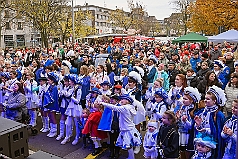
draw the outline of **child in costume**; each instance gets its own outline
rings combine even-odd
[[[93,104],[98,96],[98,95],[102,95],[101,91],[96,87],[95,87],[90,91],[88,92],[90,92],[86,97],[86,108],[90,110],[90,112],[93,112],[94,111],[93,106]]]
[[[37,101],[39,102],[38,105],[39,106],[42,117],[41,116],[42,120],[42,128],[39,130],[44,133],[45,133],[49,131],[49,122],[48,111],[43,105],[43,103],[44,95],[48,88],[47,85],[47,78],[42,76],[37,80],[39,80],[39,84],[40,84],[38,87],[38,93],[39,91],[38,96],[39,100]]]
[[[193,155],[191,159],[213,159],[212,156],[212,149],[215,149],[216,147],[216,141],[215,143],[211,135],[209,135],[205,133],[199,133],[194,140],[195,145],[196,149],[195,154]]]
[[[158,152],[158,159],[167,158],[178,158],[179,154],[179,135],[177,131],[176,120],[176,118],[173,112],[171,111],[167,111],[163,113],[162,121],[163,125],[160,126],[159,133],[157,138]]]
[[[59,110],[58,99],[58,91],[57,86],[59,78],[58,77],[55,73],[51,72],[50,72],[47,74],[48,78],[48,84],[49,86],[43,97],[43,108],[44,106],[47,110],[48,108],[48,112],[50,120],[50,132],[47,136],[51,138],[56,136],[57,134],[57,129],[56,114]]]
[[[175,86],[171,88],[168,94],[169,98],[168,96],[168,102],[171,106],[170,110],[175,112],[173,113],[175,113],[179,110],[182,105],[182,102],[183,98],[182,98],[184,93],[184,89],[187,85],[186,78],[186,76],[182,74],[178,74],[175,79]]]
[[[122,106],[115,106],[115,105],[103,102],[101,103],[106,107],[112,109],[112,110],[120,113],[119,118],[119,125],[120,133],[117,139],[116,146],[118,146],[125,150],[128,150],[129,156],[128,154],[128,159],[133,159],[135,158],[134,155],[133,147],[139,146],[142,144],[141,137],[140,133],[138,131],[135,127],[135,124],[133,123],[133,119],[137,112],[136,113],[135,107],[131,104],[133,103],[133,99],[128,95],[123,95],[121,96],[120,97],[120,105]]]
[[[94,152],[91,154],[94,156],[100,153],[102,150],[101,140],[107,138],[107,133],[103,131],[98,130],[98,126],[102,116],[103,106],[100,104],[102,100],[101,96],[98,96],[93,105],[92,106],[93,112],[91,112],[85,125],[84,129],[82,130],[82,134],[86,134],[90,133],[91,140],[93,141],[95,148],[94,147]]]
[[[156,149],[157,144],[158,128],[159,125],[157,121],[150,120],[152,121],[149,121],[147,126],[148,128],[148,129],[144,137],[143,145],[144,149],[144,157],[148,159],[156,159],[158,155],[157,148]]]
[[[116,146],[115,145],[117,139],[120,131],[119,130],[119,114],[117,111],[113,111],[110,109],[106,107],[104,110],[100,123],[99,122],[98,130],[107,131],[109,135],[110,138],[109,143],[110,153],[109,157],[112,158],[117,158],[119,157],[119,153],[120,147]],[[110,96],[110,98],[104,95],[103,97],[103,101],[106,103],[110,103],[116,106],[120,106],[119,101],[119,96],[115,95]]]
[[[201,99],[201,95],[198,91],[197,88],[190,87],[186,87],[184,90],[183,100],[183,104],[180,110],[178,110],[176,114],[179,136],[180,154],[182,158],[187,159],[189,159],[190,154],[189,153],[187,150],[188,147],[187,147],[190,136],[191,135],[189,134],[194,132],[190,132],[192,128],[193,124],[193,120],[194,114],[193,114],[195,107],[195,106]]]
[[[89,134],[82,134],[82,131],[87,121],[90,114],[90,111],[86,108],[84,108],[82,112],[82,115],[78,122],[80,130],[80,135],[83,139],[83,148],[84,150],[87,146],[87,138],[91,141],[89,136],[91,135]]]
[[[61,87],[59,91],[59,98],[60,112],[61,116],[60,121],[60,133],[57,137],[56,140],[60,140],[64,138],[65,125],[65,121],[67,116],[66,117],[65,112],[69,104],[71,94],[73,93],[68,90],[70,90],[69,79],[69,74],[68,74],[64,76],[63,81]]]
[[[26,74],[27,79],[24,83],[23,86],[24,86],[24,90],[27,101],[26,104],[28,111],[28,112],[30,116],[30,121],[29,126],[34,127],[36,126],[37,111],[36,110],[38,107],[38,102],[37,93],[34,91],[33,90],[37,88],[37,83],[34,79],[35,76],[34,73],[31,72]]]
[[[147,108],[152,110],[152,113],[151,118],[156,121],[158,122],[162,122],[161,121],[162,116],[167,109],[167,104],[165,102],[168,97],[168,96],[167,92],[163,89],[159,89],[154,93],[154,97],[155,103],[151,104],[150,109],[149,107]]]
[[[109,82],[110,81],[102,81],[104,82],[99,85],[102,87],[100,90],[102,93],[102,95],[106,95],[110,96],[112,92],[111,91],[110,89],[111,85]]]
[[[146,105],[146,113],[149,118],[151,118],[152,108],[151,110],[151,105],[155,102],[154,100],[154,96],[155,92],[159,90],[160,89],[165,90],[162,87],[163,83],[162,85],[163,81],[161,79],[157,79],[154,83],[153,87],[149,87],[145,94],[144,99],[147,100]]]
[[[224,124],[223,130],[221,134],[221,136],[226,142],[225,155],[224,153],[223,159],[227,159],[236,158],[236,152],[237,136],[236,137],[237,131],[237,124],[238,106],[238,99],[235,99],[232,103],[232,117],[226,121],[225,126]]]
[[[68,98],[70,98],[68,106],[65,112],[65,115],[67,115],[67,118],[65,122],[66,124],[66,133],[67,133],[65,138],[61,143],[61,144],[65,144],[70,141],[71,132],[73,124],[74,122],[75,127],[75,131],[76,131],[75,135],[76,135],[74,140],[72,143],[72,145],[76,145],[78,143],[80,136],[80,131],[79,127],[78,122],[79,119],[82,114],[82,107],[80,103],[81,97],[81,90],[79,85],[79,80],[78,75],[74,74],[70,74],[69,77],[69,82],[70,88],[67,94]]]
[[[194,119],[196,124],[195,125],[196,131],[205,133],[213,135],[212,136],[216,143],[217,141],[217,146],[212,156],[219,159],[223,156],[225,147],[223,139],[221,137],[221,133],[224,125],[225,119],[225,117],[221,110],[220,112],[221,106],[225,106],[226,99],[225,95],[224,90],[218,87],[213,85],[212,87],[209,87],[207,92],[205,96],[205,106],[206,106],[204,110],[200,115],[195,117]]]

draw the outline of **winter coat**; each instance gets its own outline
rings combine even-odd
[[[200,79],[198,80],[203,80],[203,79],[205,76],[207,72],[211,70],[212,69],[208,68],[204,70],[202,69],[200,69],[197,73],[197,77]]]
[[[174,87],[175,83],[175,79],[178,73],[179,74],[180,73],[179,70],[175,69],[171,71],[168,71],[169,76],[169,80],[170,86],[173,85]]]
[[[26,105],[26,99],[25,95],[19,92],[17,93],[14,92],[9,95],[8,100],[6,104],[6,114],[7,118],[15,121],[19,121],[19,123],[22,119],[22,116],[25,110],[27,110],[25,103]]]
[[[218,60],[218,58],[222,56],[222,55],[221,51],[218,50],[214,50],[210,52],[210,59],[213,60],[211,61]]]
[[[176,125],[167,126],[163,125],[162,125],[159,130],[159,133],[157,139],[157,145],[161,146],[160,147],[159,149],[162,149],[162,154],[163,154],[165,158],[178,158],[179,154],[179,135],[176,129]],[[161,156],[159,156],[159,159],[163,157]]]
[[[98,126],[102,116],[102,113],[98,111],[96,112],[94,112],[90,114],[83,130],[82,129],[82,134],[86,134],[90,133],[91,138],[92,137],[96,137],[102,139],[108,138],[107,137],[107,133],[103,131],[98,130]]]
[[[202,80],[201,80],[197,86],[198,91],[200,92],[202,96],[201,99],[204,100],[205,98],[206,91],[208,90],[207,84],[208,86],[207,81],[208,80],[204,79]],[[215,84],[217,86],[221,88],[222,86],[222,84],[218,82],[219,83]]]
[[[193,73],[195,74],[190,77],[186,77],[187,79],[187,85],[193,87],[193,88],[197,88],[197,84],[198,85],[200,81],[198,77],[197,77],[195,73]]]
[[[196,59],[192,57],[190,60],[190,64],[191,64],[193,70],[197,73],[198,72],[197,67],[197,63],[200,63],[201,61],[200,57]]]
[[[238,92],[238,88],[234,86],[231,86],[227,85],[225,89],[225,91],[227,99],[225,107],[226,107],[227,111],[228,112],[232,112],[232,103],[234,99],[237,99]]]

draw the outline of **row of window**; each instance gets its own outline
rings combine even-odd
[[[96,17],[97,19],[104,20],[109,20],[109,16],[103,15],[101,15],[97,14]]]
[[[12,35],[4,35],[4,41],[5,47],[14,47],[14,42],[15,44],[14,37],[13,35]],[[16,46],[18,47],[25,46],[25,35],[16,35]]]
[[[11,30],[13,27],[13,23],[7,22],[6,21],[5,28],[7,30]],[[17,30],[23,30],[23,22],[17,22]]]
[[[112,24],[104,22],[95,22],[96,24],[96,26],[103,26],[108,27],[112,27]]]

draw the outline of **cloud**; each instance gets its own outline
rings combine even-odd
[[[169,17],[174,10],[171,4],[170,5],[171,0],[139,0],[141,1],[134,0],[134,2],[140,2],[147,7],[146,8],[146,9],[150,16],[156,16],[157,19],[161,20],[167,17]],[[127,0],[122,0],[118,1],[112,0],[88,0],[84,1],[80,0],[74,0],[76,5],[83,5],[86,3],[90,4],[88,5],[93,5],[103,7],[105,7],[106,4],[106,8],[115,9],[117,5],[118,8],[122,8],[126,11],[129,11],[128,6]]]

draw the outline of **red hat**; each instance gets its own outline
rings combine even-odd
[[[117,89],[122,89],[122,86],[118,84],[113,87]]]

